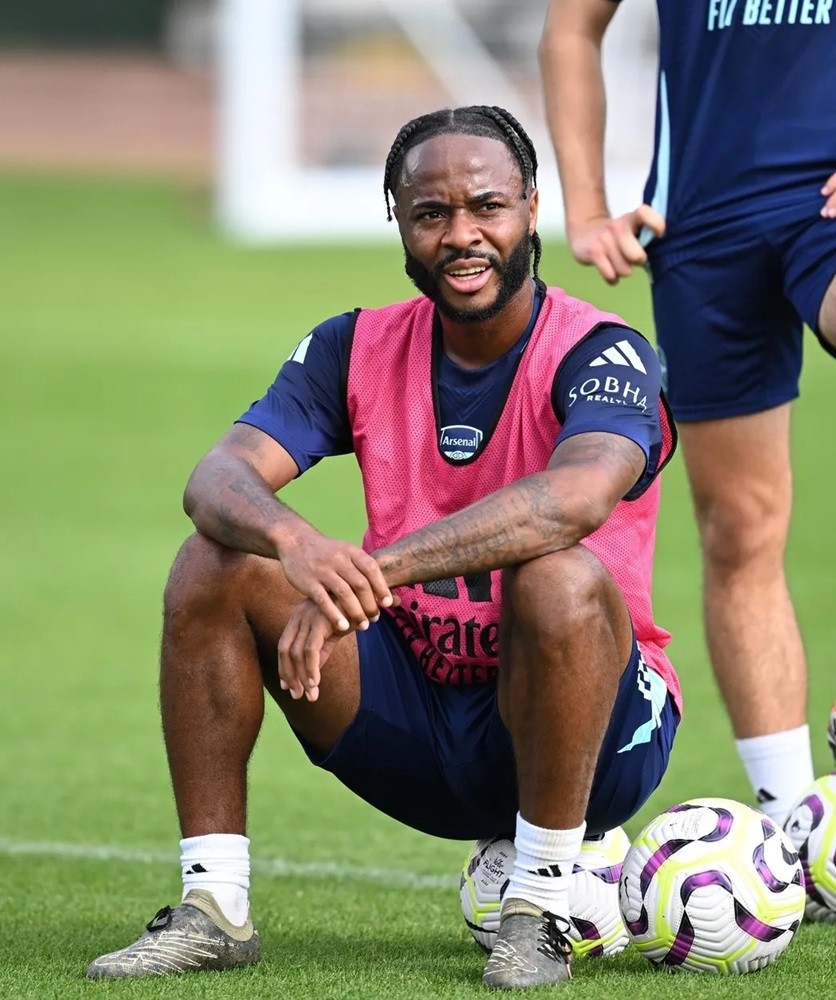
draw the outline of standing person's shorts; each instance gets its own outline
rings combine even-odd
[[[510,737],[499,715],[495,683],[454,686],[435,683],[426,677],[387,613],[366,631],[356,633],[360,657],[361,703],[357,716],[332,751],[323,758],[302,742],[312,762],[333,773],[346,786],[377,809],[418,830],[448,839],[476,839],[514,832],[518,802],[513,752]],[[613,712],[600,754],[587,815],[588,834],[609,831],[635,814],[659,783],[666,768],[679,716],[662,679],[645,664],[635,643],[630,662],[621,679]]]
[[[822,300],[836,272],[836,221],[816,216],[780,226],[760,221],[757,217],[708,232],[686,252],[649,248],[654,317],[668,400],[677,421],[698,421],[758,413],[797,398],[802,359],[802,323],[806,323],[818,336],[817,323]]]

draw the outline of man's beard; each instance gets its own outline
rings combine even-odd
[[[431,300],[445,317],[457,323],[471,323],[488,321],[498,315],[519,290],[529,275],[533,244],[531,235],[526,232],[503,265],[495,255],[469,251],[453,252],[430,271],[404,246],[405,266],[406,273],[421,293]],[[489,305],[476,309],[459,309],[450,304],[441,291],[444,269],[458,260],[484,260],[493,268],[499,279],[499,286],[495,300]]]

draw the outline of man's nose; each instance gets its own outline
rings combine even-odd
[[[482,239],[481,231],[477,225],[471,212],[463,210],[453,212],[450,216],[443,240],[445,246],[458,249],[466,249],[479,244]]]

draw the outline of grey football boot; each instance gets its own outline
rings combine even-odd
[[[571,978],[572,947],[568,936],[569,922],[522,899],[506,899],[503,903],[497,939],[484,970],[483,981],[486,986],[498,989],[519,989],[554,984]]]
[[[835,702],[831,711],[828,724],[827,733],[827,740],[834,757],[834,762],[836,762],[836,702]]]
[[[219,971],[258,963],[261,956],[260,939],[249,918],[243,926],[237,927],[227,921],[212,894],[202,889],[192,889],[179,906],[162,908],[146,926],[146,932],[128,947],[99,957],[90,964],[86,974],[88,978],[126,978],[176,974],[197,971]]]

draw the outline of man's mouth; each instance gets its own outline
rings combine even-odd
[[[487,262],[480,261],[476,263],[459,262],[446,268],[443,273],[444,279],[453,290],[460,294],[472,294],[481,290],[487,283],[493,271],[492,266]]]

